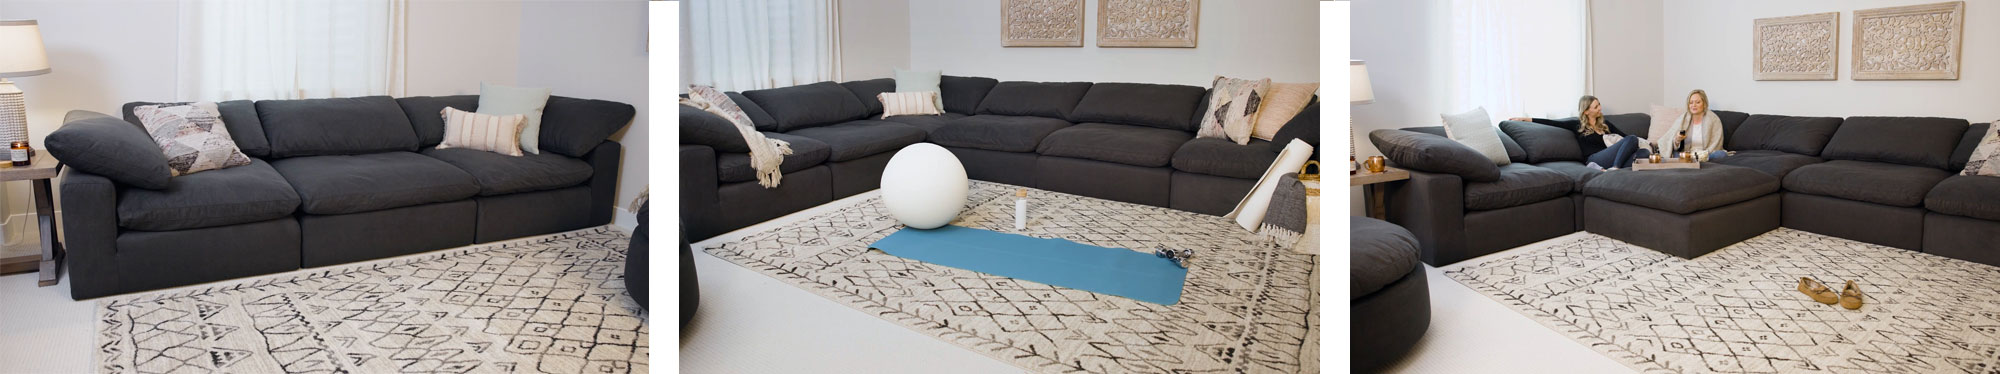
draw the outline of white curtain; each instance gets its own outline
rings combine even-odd
[[[682,33],[689,43],[683,57],[687,65],[683,83],[711,85],[725,91],[737,91],[781,87],[838,79],[838,0],[691,0],[682,2],[684,18]]]
[[[402,96],[405,78],[406,0],[181,0],[178,100],[294,99],[380,95]]]
[[[1450,0],[1443,75],[1448,93],[1443,104],[1449,113],[1483,107],[1496,120],[1519,116],[1554,118],[1574,116],[1578,97],[1588,93],[1588,33],[1586,0]]]

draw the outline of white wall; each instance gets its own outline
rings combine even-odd
[[[1817,116],[1928,116],[1960,118],[1983,123],[2000,117],[2000,72],[2000,9],[1988,2],[1967,1],[1960,80],[1951,81],[1852,81],[1851,51],[1854,10],[1938,2],[1930,0],[1799,0],[1767,1],[1677,0],[1666,2],[1663,10],[1665,58],[1672,61],[1663,68],[1663,83],[1657,101],[1678,104],[1690,89],[1703,88],[1712,96],[1715,109],[1770,114]],[[1755,81],[1751,77],[1753,19],[1818,13],[1840,12],[1838,81]],[[1677,20],[1703,19],[1702,26]]]
[[[1000,43],[1000,0],[973,1],[911,1],[909,7],[910,67],[921,70],[942,70],[945,74],[981,76],[1002,80],[1045,81],[1134,82],[1209,86],[1215,74],[1236,77],[1267,77],[1279,82],[1318,82],[1317,2],[1303,1],[1202,1],[1197,48],[1102,48],[1095,46],[1097,2],[1086,1],[1084,47],[1001,48]]]
[[[1593,79],[1593,94],[1599,98],[1606,114],[1643,112],[1658,101],[1663,82],[1662,29],[1664,20],[1661,16],[1663,0],[1591,0]]]
[[[520,84],[516,78],[522,68],[516,58],[523,53],[523,23],[535,17],[524,17],[524,3],[520,1],[500,1],[411,0],[408,6],[407,69],[406,96],[424,96],[478,94],[481,81],[499,84]]]
[[[534,87],[550,87],[556,95],[621,102],[635,106],[636,114],[632,124],[612,136],[624,146],[615,203],[622,210],[648,186],[647,158],[648,152],[648,85],[647,14],[645,2],[604,0],[578,1],[527,1],[519,10],[524,15],[519,34],[519,84]]]
[[[851,81],[893,77],[893,68],[908,68],[911,60],[910,0],[843,0],[839,2],[841,58],[841,81]]]
[[[1440,114],[1446,111],[1441,100],[1447,93],[1443,86],[1443,78],[1432,74],[1443,62],[1442,41],[1448,31],[1440,22],[1444,6],[1433,1],[1357,1],[1352,3],[1350,58],[1366,61],[1374,99],[1372,103],[1350,106],[1358,158],[1381,154],[1367,139],[1368,132],[1379,129],[1388,129],[1441,124]]]

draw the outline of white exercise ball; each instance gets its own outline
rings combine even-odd
[[[917,143],[904,147],[895,154],[884,169],[880,186],[882,199],[890,215],[908,227],[920,229],[932,229],[946,225],[958,216],[968,195],[969,181],[964,168],[957,158],[946,149],[932,143]]]

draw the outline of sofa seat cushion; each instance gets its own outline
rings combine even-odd
[[[1174,169],[1185,172],[1243,179],[1256,179],[1262,176],[1266,170],[1276,160],[1278,153],[1271,150],[1269,142],[1252,138],[1248,144],[1240,145],[1223,138],[1201,138],[1188,141],[1181,145],[1173,154],[1171,162]]]
[[[1549,169],[1527,164],[1510,164],[1500,167],[1500,180],[1489,182],[1467,182],[1464,188],[1464,202],[1466,210],[1490,210],[1525,205],[1565,196],[1574,190],[1574,182],[1571,176]]]
[[[1745,201],[1764,196],[1778,191],[1780,184],[1776,177],[1748,168],[1704,162],[1700,169],[1636,170],[1623,170],[1604,173],[1588,182],[1583,192],[1588,196],[1680,214],[1686,214]]]
[[[905,146],[923,141],[928,133],[918,128],[900,123],[878,120],[860,120],[834,125],[796,130],[786,133],[790,135],[811,138],[827,145],[831,149],[827,161],[836,162],[857,159],[898,150]]]
[[[1552,170],[1570,177],[1573,183],[1573,192],[1581,192],[1586,184],[1592,179],[1606,172],[1590,167],[1582,163],[1573,161],[1557,161],[1553,162],[1546,162],[1534,165],[1536,166]]]
[[[1937,168],[1914,166],[1878,162],[1836,160],[1797,168],[1787,175],[1782,186],[1789,191],[1901,207],[1919,207],[1931,189],[1951,174]]]
[[[1750,150],[1748,151],[1741,151],[1734,155],[1715,161],[1714,163],[1751,168],[1782,179],[1792,171],[1804,166],[1824,162],[1824,160],[1817,157],[1772,150]]]
[[[1414,235],[1407,229],[1385,221],[1364,217],[1352,217],[1350,224],[1350,250],[1351,299],[1358,299],[1369,295],[1403,278],[1413,271],[1421,271],[1419,264],[1419,243]]]
[[[1954,175],[1943,180],[1930,190],[1924,201],[1925,207],[1931,211],[1944,214],[1988,220],[2000,221],[2000,199],[1996,199],[1995,195],[2000,195],[2000,177]]]
[[[481,196],[489,196],[554,189],[578,185],[590,179],[594,171],[590,165],[582,160],[552,153],[528,154],[521,156],[509,156],[496,153],[459,148],[425,150],[422,154],[448,163],[471,175],[478,183]]]
[[[388,152],[370,154],[297,157],[272,161],[271,166],[289,182],[301,199],[301,211],[310,214],[326,215],[355,213],[460,200],[477,195],[482,190],[474,177],[449,163],[413,152]]]
[[[886,121],[900,123],[912,126],[924,131],[927,134],[945,126],[958,119],[967,117],[969,115],[956,113],[945,113],[941,115],[917,115],[895,116],[880,119]]]
[[[789,173],[807,169],[825,163],[831,153],[830,146],[817,140],[800,136],[767,132],[763,133],[769,138],[788,142],[793,153],[784,157],[780,167],[781,173]],[[717,177],[720,182],[728,183],[757,181],[756,175],[748,153],[718,153],[716,157],[718,172]]]
[[[249,165],[201,172],[172,178],[167,188],[159,190],[128,188],[119,192],[117,206],[119,226],[127,229],[145,231],[167,231],[222,226],[271,220],[291,215],[300,205],[300,197],[284,177],[263,160],[253,159]]]
[[[1033,152],[1046,136],[1072,124],[1065,120],[1045,117],[996,115],[981,114],[962,118],[932,132],[929,139],[933,143],[946,146],[1010,152]]]
[[[1169,164],[1173,156],[1182,145],[1192,139],[1193,135],[1185,131],[1141,126],[1094,123],[1085,123],[1057,130],[1042,141],[1036,150],[1040,155],[1077,158],[1147,167],[1163,167]]]

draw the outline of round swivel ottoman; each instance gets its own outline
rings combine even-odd
[[[1363,217],[1351,217],[1351,272],[1352,284],[1351,313],[1351,355],[1354,372],[1378,372],[1402,358],[1426,332],[1430,317],[1427,281],[1419,259],[1418,242],[1412,233],[1401,227],[1385,221]]]

